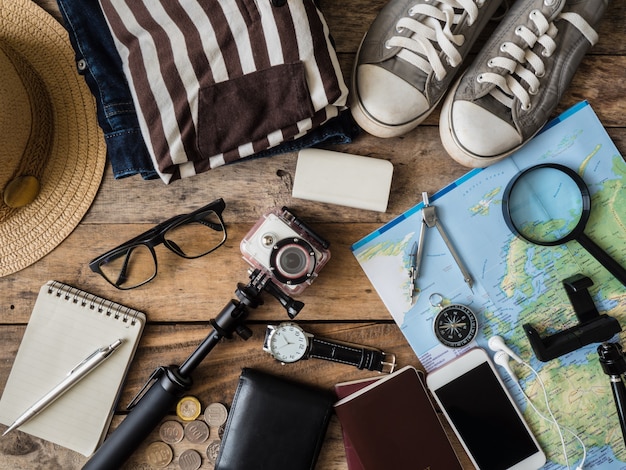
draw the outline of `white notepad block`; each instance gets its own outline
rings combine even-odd
[[[293,197],[363,209],[385,212],[387,207],[393,171],[393,165],[386,160],[318,149],[304,149],[299,152],[292,193]]]

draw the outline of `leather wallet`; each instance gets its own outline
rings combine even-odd
[[[215,466],[215,470],[257,470],[261,468],[274,469],[307,470],[314,469],[333,409],[334,399],[332,393],[293,382],[252,369],[243,368],[224,432],[220,449]]]

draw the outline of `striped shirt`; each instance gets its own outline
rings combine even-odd
[[[311,0],[158,0],[99,0],[115,41],[138,112],[141,129],[158,173],[165,182],[197,174],[272,147],[284,141],[298,138],[336,115],[345,107],[347,91],[324,17]]]

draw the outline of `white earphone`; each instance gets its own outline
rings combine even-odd
[[[500,336],[494,336],[488,339],[488,345],[491,350],[495,352],[494,357],[494,362],[505,370],[517,385],[529,404],[540,417],[545,420],[552,423],[556,426],[561,442],[566,463],[569,469],[569,461],[563,436],[562,429],[570,433],[573,437],[577,439],[583,451],[583,456],[580,464],[576,468],[576,470],[582,470],[584,464],[586,459],[586,449],[580,437],[568,428],[560,426],[551,410],[545,386],[538,373],[532,366],[524,361],[504,343],[504,339]],[[530,369],[535,375],[543,391],[546,407],[549,413],[549,417],[542,414],[534,405],[523,389],[517,376],[510,366],[510,358]]]
[[[510,358],[508,353],[504,350],[500,350],[495,353],[494,358],[494,362],[504,368],[511,378],[516,382],[520,381],[517,376],[514,372],[510,366],[509,361]]]
[[[524,363],[524,361],[506,345],[502,337],[500,336],[492,336],[488,341],[488,345],[491,350],[495,352],[501,351],[505,353],[517,362],[520,363]]]

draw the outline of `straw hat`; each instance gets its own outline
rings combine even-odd
[[[105,164],[106,146],[97,122],[95,103],[83,78],[77,74],[74,54],[67,33],[63,26],[31,0],[0,0],[0,276],[5,276],[27,267],[51,251],[67,237],[78,224],[91,205],[102,179]]]

